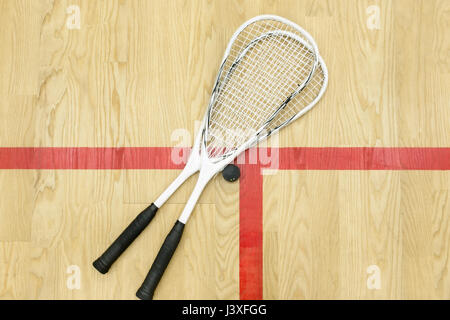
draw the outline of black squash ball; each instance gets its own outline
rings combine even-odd
[[[222,174],[223,178],[227,181],[232,182],[237,181],[240,176],[240,169],[236,166],[232,164],[228,164],[224,169],[222,172]]]

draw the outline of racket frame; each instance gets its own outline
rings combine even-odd
[[[317,46],[314,40],[310,34],[298,25],[284,18],[274,15],[259,15],[247,21],[238,28],[233,35],[228,44],[223,57],[203,122],[202,129],[198,132],[192,149],[186,165],[180,174],[158,198],[154,203],[159,209],[178,188],[191,176],[195,173],[200,170],[200,173],[195,187],[179,219],[179,222],[186,223],[202,191],[210,179],[232,161],[241,153],[259,141],[268,137],[272,133],[264,131],[270,123],[283,108],[299,93],[303,90],[310,81],[317,67],[320,58]],[[275,111],[259,129],[255,133],[249,140],[236,149],[217,158],[208,158],[206,147],[211,112],[218,94],[225,84],[220,85],[220,80],[226,63],[235,40],[244,29],[250,25],[261,20],[272,20],[280,22],[287,25],[300,32],[305,37],[307,41],[302,39],[294,33],[287,31],[277,30],[263,34],[251,41],[233,63],[232,65],[238,64],[249,50],[259,41],[270,36],[288,36],[299,42],[310,50],[314,57],[314,62],[308,76],[298,87]],[[310,105],[295,118],[297,118],[311,109],[313,105]],[[231,67],[225,78],[235,69]],[[315,102],[321,99],[316,97]]]

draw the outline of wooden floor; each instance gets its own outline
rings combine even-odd
[[[196,120],[201,120],[224,49],[236,27],[257,14],[278,14],[299,24],[314,36],[331,75],[327,92],[315,109],[279,134],[280,147],[450,147],[450,0],[327,0],[195,1],[161,0],[131,1],[122,0],[88,1],[0,0],[0,147],[169,147],[181,144],[174,133],[181,128],[193,133]],[[417,298],[450,299],[450,171],[427,170],[391,171],[288,170],[263,177],[263,297],[267,299],[413,299]],[[141,209],[147,206],[177,174],[178,170],[18,170],[0,170],[0,299],[133,299],[163,239],[182,209],[195,181],[189,181],[161,210],[150,226],[105,276],[95,271],[90,264]],[[239,299],[239,183],[229,184],[218,175],[203,194],[171,264],[159,286],[155,299]],[[78,5],[81,10],[80,30],[67,28],[68,6]],[[368,267],[374,265],[380,269],[380,288],[368,289]],[[80,270],[80,289],[73,288],[73,270]],[[376,8],[380,8],[378,28],[370,28]]]

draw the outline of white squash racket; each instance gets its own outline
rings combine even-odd
[[[186,166],[180,174],[161,196],[138,216],[94,264],[95,268],[105,274],[112,264],[149,223],[157,211],[186,179],[196,172],[200,171],[197,183],[180,217],[166,238],[144,282],[138,291],[137,296],[142,299],[151,299],[155,290],[180,240],[185,225],[202,191],[211,178],[231,162],[242,152],[262,139],[277,131],[312,108],[320,98],[327,86],[327,74],[325,65],[319,55],[317,47],[311,36],[299,26],[281,17],[264,15],[256,17],[248,21],[239,28],[233,36],[226,50],[212,94],[202,127],[199,131]]]

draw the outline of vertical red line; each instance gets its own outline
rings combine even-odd
[[[261,169],[260,165],[242,165],[240,184],[240,231],[239,254],[240,299],[247,300],[259,300],[263,298],[263,239],[263,222],[262,199],[263,191]]]

